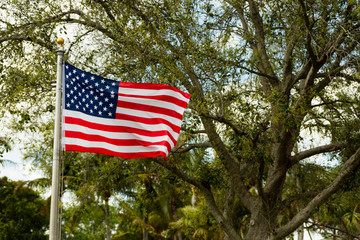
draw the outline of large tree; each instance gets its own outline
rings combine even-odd
[[[37,114],[53,110],[49,100],[54,70],[54,43],[59,34],[69,34],[66,45],[68,60],[80,67],[100,75],[133,82],[162,82],[184,89],[191,93],[190,111],[186,113],[181,140],[166,163],[161,159],[152,159],[196,187],[202,193],[212,215],[230,239],[241,239],[240,230],[245,222],[244,239],[282,239],[294,231],[312,215],[313,211],[340,189],[352,172],[356,171],[360,163],[359,126],[358,84],[360,27],[359,2],[355,0],[341,1],[336,0],[318,1],[305,0],[287,1],[226,0],[212,1],[182,0],[142,1],[138,0],[116,1],[97,0],[61,1],[4,1],[0,4],[0,42],[2,65],[0,100],[7,110],[19,116],[18,127],[29,126],[36,128],[32,121]],[[316,171],[312,168],[301,167],[308,158],[325,153],[326,160],[334,150],[342,154],[333,155],[339,171],[322,181],[327,185],[315,184],[299,191],[287,191],[294,169],[305,179],[310,179]],[[197,154],[202,148],[209,148],[195,169],[183,160],[186,153]],[[289,211],[291,199],[301,199],[301,204]],[[325,138],[324,144],[315,145],[310,142],[320,136]],[[20,105],[27,111],[19,111],[19,104],[24,101],[36,103]],[[248,221],[240,221],[239,208],[242,215],[248,216]],[[218,195],[218,187],[224,191]]]

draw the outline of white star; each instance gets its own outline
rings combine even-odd
[[[93,111],[94,110],[90,109],[90,113],[93,113]]]
[[[102,112],[100,111],[97,112],[99,113],[97,114],[102,115]]]
[[[85,75],[83,72],[81,75],[84,79]]]
[[[95,85],[97,88],[99,85],[99,83],[96,82]]]
[[[98,100],[98,97],[96,96],[93,98],[96,100]]]
[[[107,107],[105,107],[104,106],[103,111],[107,111]]]
[[[110,107],[112,108],[114,106],[113,103],[110,103],[109,106]]]
[[[99,104],[99,106],[102,106],[103,104],[104,103],[100,101]]]
[[[94,109],[96,110],[98,108],[95,104]]]
[[[91,80],[94,80],[96,78],[93,76],[91,76]]]
[[[107,98],[104,99],[106,103],[107,102],[110,100]]]
[[[112,116],[112,112],[110,112],[109,111],[108,116]]]
[[[77,108],[75,109],[79,109],[79,106],[78,105],[74,106]]]
[[[70,103],[67,103],[67,107],[69,108],[70,107]]]
[[[106,85],[106,89],[110,89],[110,86],[108,85]]]
[[[101,83],[103,83],[104,85],[105,81],[104,78],[103,80],[102,78]]]
[[[92,90],[91,89],[90,94],[93,94],[95,92]]]

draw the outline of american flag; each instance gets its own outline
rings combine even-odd
[[[65,71],[63,85],[63,133],[62,142],[65,151],[73,151],[99,153],[130,159],[137,158],[163,156],[166,160],[170,151],[176,144],[179,134],[182,121],[183,113],[190,99],[190,94],[168,85],[144,83],[133,83],[121,82],[103,78],[81,70],[65,62]]]

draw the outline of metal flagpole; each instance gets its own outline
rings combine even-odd
[[[49,240],[60,240],[60,232],[59,203],[59,193],[60,171],[60,144],[61,130],[60,126],[61,122],[61,107],[62,99],[61,101],[62,87],[63,61],[64,51],[63,46],[64,40],[60,37],[57,41],[60,47],[56,52],[57,54],[57,71],[56,94],[55,116],[54,137],[53,153],[52,174],[51,202],[50,215],[50,231]]]

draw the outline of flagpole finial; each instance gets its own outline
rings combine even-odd
[[[60,36],[57,40],[58,45],[59,45],[61,48],[64,43],[64,39],[61,37]]]

